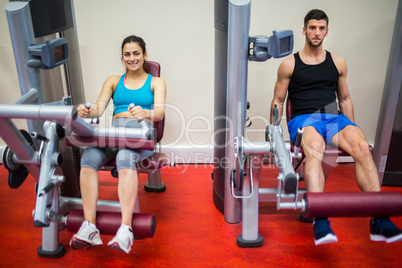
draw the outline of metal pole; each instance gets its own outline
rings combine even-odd
[[[251,190],[250,187],[253,187],[253,194],[250,198],[246,198],[242,199],[242,234],[237,237],[237,244],[241,247],[260,247],[263,243],[263,237],[258,233],[259,225],[258,218],[259,220],[259,180],[261,169],[262,161],[263,157],[261,153],[257,155],[251,155],[248,162],[247,161],[248,168],[247,168],[250,179],[254,182],[250,184],[250,180],[246,179],[244,180],[243,191],[249,192]]]
[[[226,166],[224,165],[226,157],[225,155],[226,141],[226,125],[227,121],[226,112],[227,71],[227,49],[228,27],[228,0],[215,0],[214,5],[214,17],[215,39],[215,46],[214,81],[214,154],[213,183],[213,199],[216,206],[223,214],[224,212],[225,173]]]
[[[43,99],[42,84],[39,72],[39,69],[32,68],[28,67],[27,62],[30,58],[28,51],[28,46],[34,44],[35,40],[29,5],[29,2],[8,2],[5,7],[10,33],[19,80],[22,96],[34,88],[40,91],[38,98],[35,103],[43,103]],[[36,130],[43,134],[42,129],[43,122],[27,120],[29,132]]]
[[[236,136],[244,136],[245,129],[247,86],[249,34],[250,22],[250,9],[251,5],[250,0],[229,0],[228,35],[228,55],[227,92],[227,138],[226,157],[228,161],[228,167],[225,171],[225,176],[224,217],[227,222],[232,223],[238,223],[241,219],[241,209],[240,200],[234,198],[231,194],[231,171],[235,166],[235,150],[234,141]]]
[[[402,97],[400,96],[402,83],[402,52],[401,48],[402,44],[402,1],[400,0],[398,6],[395,23],[387,70],[381,107],[374,145],[374,150],[373,159],[378,169],[380,184],[382,184],[389,151],[393,128],[395,120],[399,120],[396,116],[396,112],[398,104],[398,99]]]

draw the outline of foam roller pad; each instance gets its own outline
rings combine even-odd
[[[306,209],[305,213],[307,218],[324,217],[379,217],[402,216],[402,193],[393,191],[391,192],[336,192],[314,193],[307,193],[303,196],[306,203]]]
[[[134,237],[139,238],[152,238],[155,232],[156,227],[156,223],[154,214],[150,214],[134,213],[133,215],[132,224]],[[113,212],[97,212],[96,225],[99,230],[101,234],[106,234],[115,235],[118,229],[121,225],[121,213]],[[79,229],[81,225],[84,220],[84,215],[82,210],[71,210],[67,216],[66,225],[69,232],[76,233]]]

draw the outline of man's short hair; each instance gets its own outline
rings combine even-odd
[[[308,12],[304,19],[304,27],[307,27],[308,22],[313,19],[316,20],[325,20],[328,27],[329,19],[325,12],[321,10],[317,9],[313,9]]]

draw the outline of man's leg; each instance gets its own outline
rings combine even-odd
[[[355,126],[349,125],[336,134],[332,139],[332,143],[348,153],[354,158],[355,162],[356,179],[359,186],[362,191],[381,191],[377,170],[369,150],[369,146],[361,129]],[[370,238],[374,241],[385,241],[389,243],[398,241],[402,241],[402,230],[401,230],[391,222],[389,218],[378,217],[380,218],[373,218],[370,222]]]
[[[324,192],[325,180],[322,168],[322,161],[326,146],[323,138],[317,131],[313,126],[309,126],[304,128],[301,147],[302,146],[306,158],[305,165],[304,174],[306,186],[308,192]]]
[[[370,151],[369,149],[369,145],[361,129],[357,126],[349,125],[344,128],[332,137],[332,143],[352,156],[355,162],[355,172],[357,183],[359,187],[362,191],[380,191],[380,187],[378,173]]]
[[[324,192],[325,180],[322,165],[322,161],[326,146],[323,138],[313,126],[309,126],[304,128],[302,143],[303,150],[306,158],[304,174],[306,186],[308,192]],[[337,238],[331,228],[329,220],[326,218],[315,218],[313,224],[314,239],[315,245],[320,245],[330,243],[337,242]]]

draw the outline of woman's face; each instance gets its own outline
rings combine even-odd
[[[123,61],[126,68],[130,71],[135,71],[140,69],[143,68],[144,60],[147,58],[146,53],[143,53],[142,48],[136,43],[132,42],[130,43],[126,43],[123,48],[122,55],[122,61]]]

